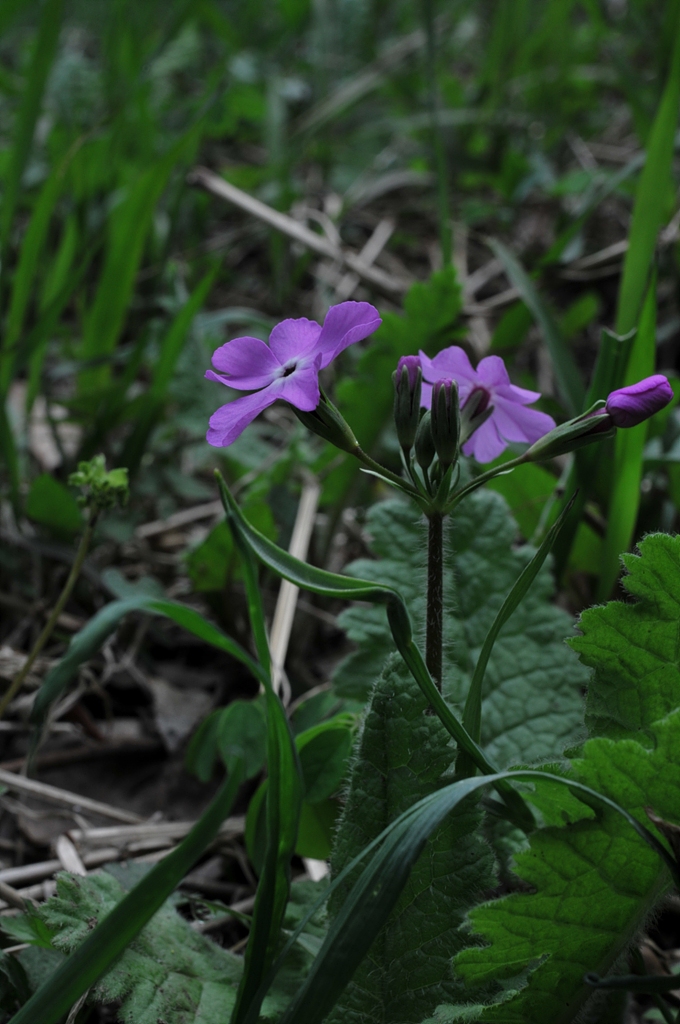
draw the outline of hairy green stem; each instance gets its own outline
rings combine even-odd
[[[42,631],[36,641],[25,663],[15,677],[10,686],[0,701],[0,720],[26,679],[31,668],[50,637],[58,619],[62,612],[78,578],[90,544],[97,518],[97,512],[92,512],[81,538],[72,567],[61,594],[54,607]]]
[[[439,690],[441,691],[443,632],[443,516],[439,513],[434,513],[428,517],[427,591],[426,632],[426,665]]]

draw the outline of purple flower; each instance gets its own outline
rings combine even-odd
[[[605,408],[615,426],[626,428],[635,426],[652,416],[667,405],[673,399],[673,391],[666,377],[662,375],[656,374],[634,384],[615,391],[608,396]]]
[[[219,347],[213,354],[212,361],[217,373],[209,369],[204,376],[235,389],[254,392],[220,407],[210,418],[207,440],[212,446],[225,447],[231,444],[257,415],[278,399],[283,399],[301,411],[310,412],[318,406],[320,398],[318,375],[346,347],[365,338],[376,330],[382,321],[377,311],[370,303],[349,301],[329,308],[323,326],[305,318],[284,320],[273,328],[268,343],[252,337],[237,338]]]
[[[511,383],[503,360],[497,356],[488,356],[481,360],[476,369],[472,367],[465,351],[457,346],[450,346],[431,359],[421,351],[420,356],[423,372],[423,380],[421,405],[430,409],[432,398],[432,385],[443,378],[450,378],[457,381],[462,411],[471,396],[476,404],[473,420],[492,405],[493,410],[463,445],[463,452],[474,457],[480,463],[490,462],[500,455],[510,442],[533,443],[556,425],[549,415],[526,407],[540,398],[540,394],[516,386]]]

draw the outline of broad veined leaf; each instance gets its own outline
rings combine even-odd
[[[224,1024],[234,1003],[243,961],[193,929],[168,901],[158,912],[152,924],[145,927],[128,946],[106,975],[96,984],[92,996],[98,1002],[121,1000],[120,1019],[128,1024],[156,1024],[161,1019],[167,1024]],[[69,953],[84,940],[92,929],[118,904],[125,894],[120,882],[110,874],[102,872],[85,878],[63,874],[58,878],[57,893],[40,910],[40,916],[52,931],[54,947]]]
[[[393,910],[407,882],[412,868],[432,835],[467,797],[490,785],[498,786],[499,780],[520,779],[544,786],[557,784],[575,793],[594,807],[618,815],[665,866],[676,883],[680,882],[680,866],[660,840],[616,802],[575,780],[541,771],[520,769],[487,776],[459,780],[435,790],[407,809],[349,863],[333,882],[328,894],[341,885],[363,859],[374,853],[347,896],[339,912],[330,924],[327,935],[302,985],[278,1024],[321,1024],[336,1003]],[[278,970],[312,914],[325,898],[325,894],[307,912],[284,948],[268,979]],[[466,1008],[462,1019],[476,1021],[479,1007]],[[249,1013],[244,1024],[254,1024],[256,1017]],[[511,983],[516,989],[517,979],[513,978]],[[506,987],[503,999],[509,994]]]
[[[550,603],[554,586],[546,564],[497,639],[484,678],[481,744],[488,756],[501,765],[558,757],[564,746],[582,736],[582,691],[589,675],[563,644],[573,625],[568,615]],[[514,548],[517,529],[502,496],[480,489],[465,500],[448,519],[445,573],[445,655],[444,692],[450,703],[463,705],[481,647],[501,605],[535,550],[529,546]],[[379,581],[398,588],[407,602],[416,633],[423,629],[425,608],[423,593],[425,534],[417,512],[404,502],[392,500],[373,507],[366,526],[373,539],[372,549],[380,560],[357,560],[347,570],[365,579]],[[345,610],[339,620],[359,649],[340,665],[334,678],[337,690],[342,696],[365,697],[393,647],[383,608],[360,606]]]
[[[432,679],[419,648],[414,639],[411,617],[399,591],[384,583],[376,583],[319,569],[297,559],[268,540],[247,522],[218,471],[216,476],[229,521],[244,557],[244,569],[250,556],[256,557],[281,577],[315,593],[335,597],[385,604],[390,630],[395,645],[429,703],[458,745],[484,774],[496,774],[496,768],[450,708]],[[246,586],[258,653],[263,664],[267,664],[268,652],[260,597],[253,567],[246,574]],[[495,785],[515,821],[525,828],[534,824],[525,804],[512,787],[503,780]]]
[[[474,806],[464,806],[449,817],[432,836],[412,871],[395,909],[328,1020],[338,1024],[404,1024],[417,1023],[460,987],[451,974],[451,957],[472,939],[458,931],[466,911],[472,906],[479,893],[495,885],[494,862],[490,848],[476,831],[481,816]],[[401,661],[393,655],[373,690],[352,766],[345,806],[339,823],[332,856],[332,869],[336,875],[391,822],[423,797],[442,787],[455,755],[455,745],[437,717],[427,714],[427,701]],[[333,893],[329,907],[332,917],[338,912],[359,872],[355,872]]]
[[[539,831],[530,836],[530,849],[517,857],[513,870],[535,890],[481,906],[470,915],[473,929],[491,944],[484,949],[464,951],[456,961],[456,971],[471,984],[510,978],[533,962],[538,964],[524,990],[511,1002],[480,1009],[472,1018],[455,1006],[439,1010],[436,1021],[474,1020],[502,1024],[567,1024],[577,1018],[593,990],[583,982],[584,973],[608,974],[671,885],[669,872],[618,816],[599,810],[595,816]],[[594,670],[588,697],[590,739],[573,765],[572,777],[604,794],[645,823],[647,806],[663,818],[677,821],[680,798],[680,679],[677,664],[677,633],[680,616],[680,538],[660,534],[646,537],[637,556],[624,556],[629,575],[623,580],[628,592],[638,598],[637,603],[613,603],[584,612],[580,624],[583,634],[570,642]]]

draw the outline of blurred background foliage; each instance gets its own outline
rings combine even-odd
[[[363,443],[398,466],[390,419],[392,370],[401,354],[460,342],[476,359],[490,352],[503,355],[516,382],[543,392],[542,406],[559,420],[579,409],[602,347],[601,328],[621,326],[620,280],[633,207],[655,123],[669,153],[647,161],[647,194],[653,198],[652,248],[628,277],[629,294],[646,291],[657,228],[662,227],[640,365],[676,374],[679,320],[676,160],[679,0],[391,0],[105,0],[5,0],[0,11],[0,396],[3,574],[16,602],[36,600],[35,579],[19,571],[26,552],[46,544],[63,555],[82,522],[66,480],[79,460],[103,451],[109,464],[129,467],[133,494],[129,507],[101,522],[94,558],[110,595],[140,578],[175,595],[204,594],[215,614],[230,623],[229,589],[239,580],[230,537],[214,508],[213,467],[224,470],[257,526],[287,544],[304,473],[318,473],[325,485],[313,558],[336,567],[356,552],[364,508],[384,492],[306,433],[286,407],[273,407],[228,450],[211,450],[204,441],[207,418],[229,395],[202,377],[215,347],[244,332],[265,338],[275,321],[291,315],[322,319],[329,305],[349,297],[374,301],[385,318],[379,334],[343,354],[326,380]],[[649,528],[675,529],[680,501],[680,418],[672,407],[657,416],[632,453],[612,451],[581,467],[582,521],[557,559],[573,608],[612,589],[619,551]],[[235,186],[369,261],[383,273],[383,288],[358,279],[333,259],[320,258],[248,213],[186,182],[195,164],[207,166]],[[497,480],[528,540],[542,535],[575,471],[564,461]],[[630,526],[608,540],[609,497],[614,492]],[[152,525],[187,510],[168,531]]]

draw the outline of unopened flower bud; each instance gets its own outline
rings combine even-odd
[[[436,455],[431,426],[431,415],[429,411],[421,417],[414,443],[416,459],[423,470],[427,470]]]
[[[431,430],[435,449],[443,469],[456,462],[458,457],[458,448],[460,436],[460,415],[458,389],[456,382],[450,379],[443,379],[436,382],[433,387],[431,411]]]
[[[422,384],[422,371],[420,359],[416,356],[408,356],[400,358],[397,369],[393,375],[394,387],[394,417],[398,441],[407,454],[413,446],[418,428],[420,415],[420,407]]]
[[[625,428],[633,427],[649,418],[666,406],[673,399],[673,391],[666,377],[657,373],[632,385],[616,390],[608,396],[605,408],[614,426]]]

